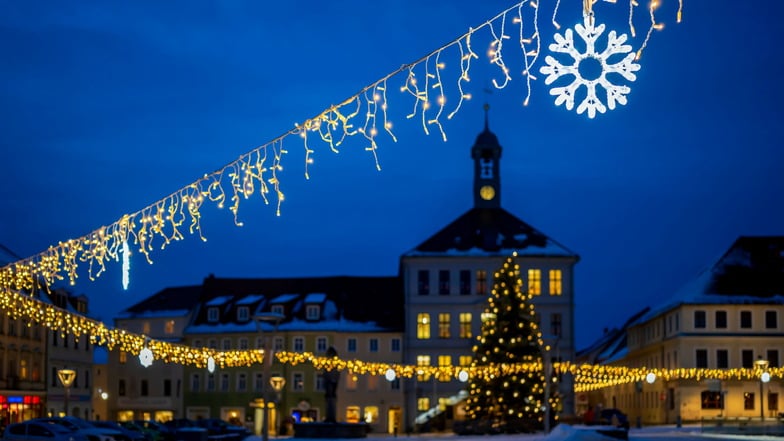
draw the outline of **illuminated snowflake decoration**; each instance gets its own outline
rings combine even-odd
[[[139,360],[142,366],[146,368],[147,367],[151,366],[153,362],[153,353],[149,348],[145,347],[140,351],[139,356]]]
[[[565,76],[571,75],[575,78],[569,85],[550,88],[550,94],[556,96],[555,105],[565,104],[566,109],[572,110],[575,103],[575,95],[580,86],[586,86],[587,94],[575,111],[579,114],[588,111],[588,118],[595,118],[596,112],[605,113],[607,109],[613,110],[617,103],[623,105],[627,102],[626,94],[631,90],[628,86],[612,84],[608,78],[608,74],[618,74],[627,80],[634,81],[637,76],[633,73],[640,69],[640,65],[633,62],[635,55],[630,45],[624,44],[628,38],[626,34],[616,35],[616,31],[610,31],[608,35],[607,47],[600,53],[596,51],[595,43],[605,30],[605,24],[594,25],[593,15],[584,15],[584,25],[578,24],[573,28],[586,44],[585,52],[581,53],[575,46],[572,29],[567,29],[562,37],[558,32],[554,37],[555,42],[548,47],[551,52],[568,54],[574,61],[572,65],[565,65],[549,55],[544,59],[547,65],[540,68],[540,73],[548,75],[544,83],[548,85]],[[601,66],[601,72],[594,78],[587,78],[580,71],[580,65],[597,61]],[[597,95],[597,84],[606,90],[606,106]],[[622,60],[616,63],[609,63],[610,57],[618,54],[627,54]]]

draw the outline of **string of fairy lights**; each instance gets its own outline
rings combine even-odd
[[[191,235],[207,240],[201,229],[202,209],[207,202],[230,210],[236,226],[242,226],[239,213],[242,202],[256,196],[266,205],[274,204],[278,217],[285,197],[280,181],[288,145],[301,142],[304,152],[304,177],[309,178],[308,167],[314,162],[315,144],[321,143],[337,154],[347,138],[358,137],[373,158],[376,169],[381,170],[378,153],[380,136],[388,136],[392,142],[396,142],[390,110],[390,88],[394,79],[403,79],[399,91],[407,100],[411,110],[404,118],[419,121],[425,134],[435,131],[445,143],[447,136],[443,123],[456,115],[471,96],[468,90],[472,61],[480,58],[471,42],[482,31],[491,38],[487,54],[489,64],[497,70],[491,84],[497,89],[505,89],[514,78],[509,45],[516,42],[520,50],[520,75],[526,84],[522,105],[528,105],[542,48],[540,14],[548,13],[538,0],[523,0],[414,62],[404,65],[363,88],[358,93],[301,122],[281,135],[241,155],[235,160],[137,211],[123,215],[116,221],[80,237],[59,242],[40,253],[0,267],[0,308],[11,318],[89,340],[94,344],[142,356],[145,364],[157,361],[202,367],[214,364],[221,367],[249,366],[263,361],[263,351],[218,351],[206,348],[196,348],[159,341],[118,329],[111,329],[102,323],[40,301],[29,293],[65,280],[75,285],[84,264],[89,281],[98,278],[111,261],[122,261],[123,287],[128,287],[131,253],[141,253],[151,265],[153,253]],[[407,377],[433,375],[440,379],[501,375],[542,370],[541,363],[506,364],[491,366],[411,366],[323,357],[308,353],[277,352],[279,362],[292,364],[311,363],[317,369],[337,369],[362,374]],[[581,366],[557,362],[553,367],[556,372],[574,375],[578,390],[588,390],[635,381],[649,373],[652,369],[603,366]],[[709,378],[756,378],[760,373],[748,370],[660,370],[654,370],[659,377],[671,379]],[[655,14],[661,2],[653,0],[645,7],[649,23],[643,40],[634,51],[635,61],[640,59],[654,31],[664,27]],[[629,0],[628,28],[632,37],[636,37],[635,12],[640,6],[636,0]],[[597,0],[584,0],[581,5],[583,16],[593,19]],[[561,29],[557,19],[562,1],[552,4],[551,22],[555,29]],[[458,66],[453,75],[447,76],[445,68],[447,61]],[[683,0],[678,0],[677,23],[682,19]],[[771,376],[782,377],[781,369],[770,368]],[[602,0],[610,5],[620,0]],[[547,68],[552,76],[554,67]]]
[[[12,320],[22,319],[28,326],[38,325],[73,336],[76,340],[85,339],[96,345],[138,356],[146,367],[154,361],[207,368],[211,365],[222,368],[249,367],[264,362],[264,350],[219,351],[215,349],[182,345],[153,339],[124,330],[107,328],[103,323],[62,309],[22,293],[14,292],[0,298],[0,309]],[[281,363],[292,365],[311,364],[316,370],[338,370],[360,375],[373,375],[384,376],[388,379],[422,377],[427,378],[434,377],[440,381],[456,380],[465,381],[469,378],[479,376],[488,379],[492,377],[544,371],[542,360],[525,363],[507,363],[483,366],[426,366],[379,362],[369,362],[322,356],[307,352],[280,351],[275,353],[276,359]],[[758,380],[764,371],[772,378],[784,379],[784,367],[715,369],[697,368],[678,368],[674,369],[581,364],[566,362],[552,363],[552,373],[573,375],[576,392],[590,391],[618,385],[640,382],[653,374],[655,378],[665,380]],[[549,351],[550,347],[544,346],[544,352]]]

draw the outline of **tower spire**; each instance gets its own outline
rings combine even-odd
[[[471,155],[474,161],[474,183],[473,187],[475,208],[500,208],[500,169],[499,165],[502,149],[495,135],[489,129],[489,113],[490,105],[486,102],[483,107],[485,112],[484,125],[484,131],[479,134],[471,151]]]

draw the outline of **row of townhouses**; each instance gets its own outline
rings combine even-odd
[[[115,327],[173,343],[224,350],[264,349],[325,355],[333,349],[340,358],[424,366],[469,366],[495,271],[516,251],[525,286],[532,294],[550,361],[675,368],[742,368],[764,359],[772,366],[778,366],[784,266],[784,238],[740,238],[714,266],[670,302],[644,311],[578,353],[575,347],[574,268],[580,256],[502,208],[500,170],[502,148],[486,123],[471,149],[473,207],[400,257],[399,274],[381,277],[321,277],[232,279],[209,276],[199,285],[166,288],[123,311],[114,321]],[[118,351],[109,352],[107,362],[91,366],[93,348],[85,342],[6,318],[0,325],[0,407],[7,422],[45,414],[62,414],[120,420],[216,417],[261,431],[262,414],[269,412],[272,434],[289,432],[293,422],[322,421],[326,416],[325,377],[310,364],[272,363],[241,368],[198,368],[157,362],[145,369],[133,355]],[[400,433],[411,430],[447,430],[462,417],[467,384],[457,379],[422,375],[387,379],[383,375],[341,371],[337,394],[337,420],[367,423],[373,432]],[[649,424],[698,419],[719,414],[759,415],[757,382],[685,380],[630,384],[575,394],[571,376],[565,375],[558,386],[562,417],[578,415],[590,405],[617,407]],[[61,293],[45,300],[78,312],[86,311],[86,299]],[[778,411],[778,382],[766,383],[766,415]],[[65,389],[57,374],[65,368],[77,371],[74,383]]]

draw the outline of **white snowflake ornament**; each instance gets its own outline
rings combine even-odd
[[[576,109],[577,114],[581,114],[587,111],[589,118],[595,118],[596,112],[605,113],[607,109],[614,110],[616,103],[624,105],[628,102],[626,96],[631,90],[629,86],[613,84],[607,77],[608,74],[617,73],[630,82],[636,79],[634,72],[640,70],[640,65],[633,62],[635,55],[630,45],[624,44],[628,38],[626,34],[617,35],[614,30],[609,32],[606,48],[600,53],[596,51],[595,45],[597,40],[605,30],[605,24],[595,25],[593,15],[584,14],[584,25],[578,24],[573,27],[586,44],[585,52],[581,53],[575,46],[572,29],[567,29],[562,37],[558,32],[554,36],[555,43],[549,45],[549,51],[567,54],[575,61],[570,65],[562,64],[552,56],[548,55],[545,59],[547,65],[540,68],[540,72],[547,75],[544,83],[548,85],[565,76],[571,75],[575,78],[569,85],[550,88],[550,94],[556,96],[555,105],[565,104],[566,109],[572,110],[575,102],[575,95],[580,86],[585,86],[587,92],[585,97]],[[580,71],[581,63],[600,63],[601,72],[593,78]],[[606,90],[606,107],[597,95],[597,84]],[[610,57],[618,54],[627,54],[621,61],[614,63],[609,62]]]
[[[153,362],[153,353],[149,348],[145,347],[140,351],[139,356],[139,360],[142,366],[146,368],[147,367],[151,366]]]

